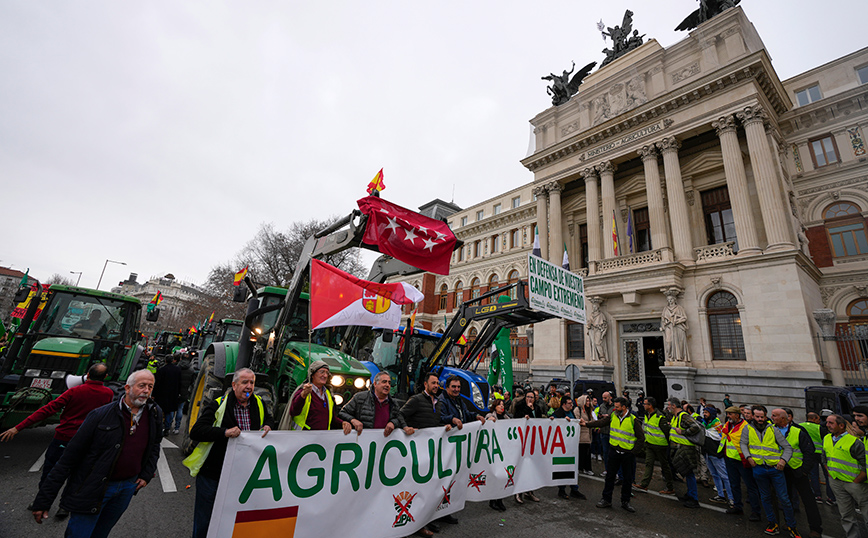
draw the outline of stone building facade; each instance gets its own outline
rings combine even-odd
[[[864,331],[868,321],[868,247],[865,230],[868,213],[868,168],[864,137],[868,116],[868,47],[781,82],[757,31],[740,8],[732,8],[706,22],[667,49],[653,40],[589,75],[570,102],[547,109],[532,119],[536,149],[521,162],[533,175],[533,182],[450,215],[449,222],[465,246],[454,253],[450,276],[425,275],[409,280],[438,299],[427,315],[430,328],[439,329],[457,303],[496,284],[527,277],[526,259],[538,225],[542,256],[559,266],[566,248],[573,270],[584,275],[588,310],[598,312],[597,322],[587,327],[556,319],[533,326],[532,371],[536,382],[562,375],[567,364],[578,364],[584,377],[612,379],[618,388],[642,389],[656,397],[676,396],[692,400],[702,396],[719,403],[726,392],[736,401],[804,408],[804,386],[868,382],[858,379],[868,355],[863,342],[824,342],[818,318],[839,333]]]

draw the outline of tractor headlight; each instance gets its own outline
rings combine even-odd
[[[339,375],[334,375],[331,379],[331,385],[334,387],[338,387],[342,386],[345,382],[345,380],[343,376]]]
[[[27,369],[24,375],[27,377],[39,377],[41,374],[41,370],[39,369]]]
[[[359,389],[363,389],[366,385],[366,380],[360,377],[355,379],[354,384],[355,388]]]
[[[485,409],[482,394],[476,383],[470,381],[471,392],[472,398],[475,406],[479,409]]]
[[[61,379],[65,378],[67,372],[59,370],[55,370],[57,371],[52,371],[50,377],[56,379]]]
[[[337,405],[341,405],[343,403],[344,399],[342,395],[336,394],[334,397],[335,402]]]
[[[370,379],[366,379],[365,382],[365,386],[366,388],[370,388],[371,384],[371,380]]]

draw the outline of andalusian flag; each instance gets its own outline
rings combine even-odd
[[[23,287],[27,285],[29,279],[28,274],[29,276],[29,268],[27,268],[27,269],[21,280],[19,284],[19,287]]]
[[[614,255],[618,257],[619,253],[618,236],[617,231],[615,211],[613,209],[612,233]]]
[[[286,538],[292,538],[294,534],[298,512],[298,506],[280,508],[238,511],[236,515],[232,538],[246,538],[262,536],[278,536]]]
[[[535,229],[535,236],[532,250],[532,254],[537,257],[541,257],[541,249],[538,231],[538,225]]]
[[[155,305],[155,306],[160,304],[161,301],[162,303],[163,298],[161,292],[162,291],[158,291],[153,298],[150,303]]]
[[[368,194],[372,195],[376,192],[379,192],[385,189],[383,178],[383,169],[381,169],[375,176],[369,184],[367,190]]]
[[[567,247],[565,242],[564,245],[564,253],[562,262],[562,266],[566,271],[570,271],[570,265]]]
[[[247,265],[237,272],[234,276],[234,280],[233,285],[238,286],[244,279],[248,272],[249,265]]]

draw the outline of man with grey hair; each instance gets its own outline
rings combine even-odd
[[[254,394],[256,375],[250,368],[242,368],[234,373],[230,390],[223,396],[205,406],[190,432],[190,438],[198,443],[192,454],[182,462],[191,470],[191,475],[196,477],[196,492],[193,533],[193,538],[203,538],[207,535],[229,438],[238,438],[242,431],[262,431],[262,438],[274,427],[271,412],[258,395]]]
[[[154,375],[144,369],[132,373],[127,380],[124,396],[91,412],[68,444],[62,456],[41,486],[32,506],[33,515],[38,524],[48,517],[48,512],[63,483],[68,481],[59,505],[71,513],[65,536],[76,537],[107,536],[127,508],[134,494],[153,478],[160,453],[163,413],[150,397],[154,384]]]
[[[385,371],[380,371],[374,376],[372,385],[370,390],[357,393],[340,411],[338,417],[350,424],[359,434],[365,428],[384,429],[384,436],[389,436],[394,429],[399,428],[408,434],[415,433],[414,429],[406,425],[399,408],[390,395],[391,387],[391,375]]]

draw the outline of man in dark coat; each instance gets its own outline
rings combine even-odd
[[[255,382],[255,374],[251,369],[243,368],[234,373],[231,389],[226,395],[205,406],[190,432],[191,439],[200,443],[191,456],[184,463],[189,466],[190,459],[199,454],[206,458],[196,476],[196,493],[193,534],[193,538],[205,538],[207,535],[229,438],[238,437],[242,431],[263,431],[262,438],[275,426],[270,411],[258,396],[254,394]],[[216,416],[222,406],[222,420],[217,425]],[[203,451],[210,442],[210,449]]]
[[[374,377],[372,386],[370,390],[357,393],[347,404],[343,406],[338,416],[346,422],[350,422],[351,426],[360,434],[364,428],[384,430],[384,436],[388,436],[396,428],[402,428],[406,434],[412,434],[415,430],[407,426],[400,414],[400,410],[390,395],[391,385],[391,378],[388,372],[380,371]]]
[[[178,365],[178,355],[169,356],[166,364],[157,370],[154,376],[155,380],[154,393],[153,398],[163,411],[164,417],[163,435],[165,436],[171,433],[177,433],[177,431],[172,432],[172,422],[178,410],[178,403],[180,399],[181,385],[181,370]]]
[[[68,444],[62,456],[41,486],[32,506],[34,517],[39,524],[48,517],[48,512],[63,483],[68,481],[59,505],[71,513],[65,537],[107,536],[127,508],[134,494],[153,478],[160,453],[162,411],[150,398],[154,383],[153,375],[144,369],[131,373],[127,381],[123,397],[91,412]]]

